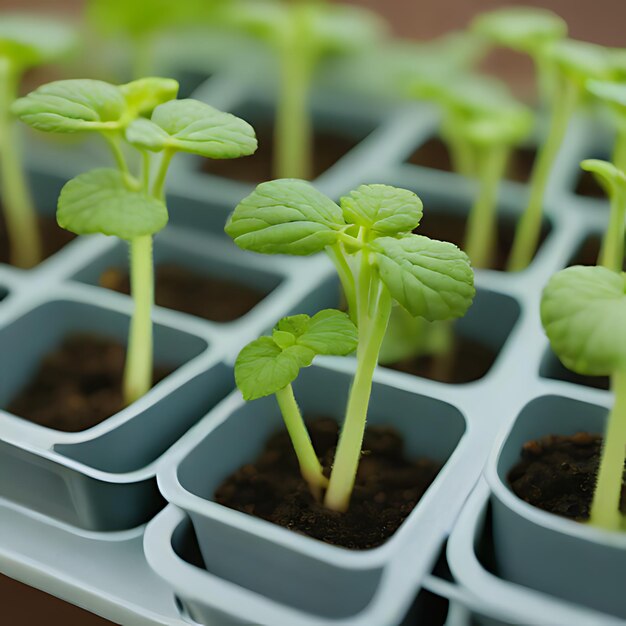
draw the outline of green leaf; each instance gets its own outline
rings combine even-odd
[[[127,129],[127,139],[135,146],[155,151],[166,149],[191,153],[214,159],[228,159],[249,155],[255,152],[257,145],[254,129],[245,121],[231,114],[222,112],[204,103],[190,99],[170,101],[160,105],[153,112],[150,124],[138,119]]]
[[[136,115],[146,115],[151,113],[156,106],[177,98],[179,87],[179,82],[173,79],[156,77],[149,77],[136,80],[119,87],[126,100],[129,109]]]
[[[0,20],[0,56],[7,57],[18,68],[22,71],[27,68],[56,60],[70,52],[78,45],[78,39],[75,31],[68,23],[48,18],[42,18],[27,14],[3,14]]]
[[[611,108],[617,115],[621,124],[626,124],[626,83],[622,83],[610,81],[603,81],[591,80],[586,82],[586,87],[588,91]]]
[[[531,111],[521,105],[486,115],[480,114],[461,121],[455,127],[456,133],[463,136],[472,143],[479,146],[491,146],[496,145],[513,146],[518,144],[528,137],[533,127],[534,119]]]
[[[61,227],[80,235],[98,233],[116,236],[123,239],[131,240],[139,236],[153,234],[161,230],[168,222],[168,213],[164,204],[139,189],[131,189],[127,180],[119,171],[111,169],[98,169],[80,175],[68,182],[63,188],[58,200],[57,221]]]
[[[340,230],[345,224],[340,207],[305,181],[294,179],[280,179],[261,184],[236,207],[225,228],[226,233],[233,238],[236,244],[243,249],[269,254],[310,255],[321,251],[327,246],[334,244],[338,239]]]
[[[378,233],[390,235],[412,231],[418,226],[422,216],[423,204],[416,194],[408,190],[380,184],[363,185],[341,199],[340,204],[347,221],[372,230]]]
[[[623,190],[626,190],[626,174],[609,162],[596,159],[588,159],[581,162],[581,168],[586,171],[591,172],[602,187],[611,197]]]
[[[614,71],[613,61],[609,49],[603,46],[586,42],[569,39],[564,39],[549,46],[547,50],[548,56],[556,65],[564,76],[576,84],[583,88],[589,79],[595,79],[604,80],[612,78]]]
[[[12,107],[12,112],[28,125],[42,131],[71,133],[81,131],[95,131],[114,130],[123,127],[127,110],[126,100],[118,87],[102,81],[86,79],[76,79],[51,82],[40,87],[26,96],[15,101]]]
[[[473,273],[467,255],[451,243],[433,240],[417,235],[409,235],[400,239],[385,237],[374,240],[369,246],[374,253],[382,281],[387,287],[392,297],[412,315],[419,316],[431,321],[460,317],[465,314],[472,302],[475,292],[473,281]]]
[[[499,45],[508,47],[515,50],[533,54],[540,50],[546,43],[564,38],[567,34],[567,24],[562,18],[550,10],[523,6],[501,8],[480,15],[471,22],[471,29]]]
[[[279,347],[271,337],[261,337],[243,348],[237,358],[235,365],[235,380],[245,399],[249,401],[275,393],[284,388],[296,379],[301,368],[310,365],[315,355],[314,351],[303,346],[295,345],[284,350]]]
[[[351,353],[356,349],[358,342],[358,333],[354,324],[346,313],[332,309],[328,309],[319,312],[311,318],[307,329],[296,339],[297,343],[313,350],[318,354],[344,356]]]
[[[575,372],[586,375],[609,375],[626,367],[626,275],[599,266],[595,267],[574,266],[561,271],[551,278],[543,292],[541,304],[541,320],[554,352],[566,367]]]

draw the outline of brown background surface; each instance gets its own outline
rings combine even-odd
[[[352,0],[352,4],[359,4],[381,12],[390,19],[395,33],[404,37],[430,38],[452,29],[462,29],[474,15],[481,11],[513,4],[544,7],[554,10],[566,19],[570,26],[571,36],[613,46],[626,47],[626,0],[549,0],[511,3],[494,0]],[[0,576],[0,625],[13,626],[105,626],[108,622],[45,594]],[[48,12],[59,11],[76,14],[84,4],[84,0],[63,0],[58,2],[47,0],[0,0],[0,11],[12,9],[38,9]],[[516,76],[516,82],[524,91],[531,81],[530,65],[523,59],[504,53],[500,53],[488,60],[487,66],[501,74],[503,68]]]

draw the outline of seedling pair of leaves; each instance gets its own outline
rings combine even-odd
[[[544,289],[541,304],[541,319],[552,348],[564,365],[576,373],[593,376],[610,376],[615,399],[607,424],[597,480],[590,513],[590,523],[609,530],[619,530],[623,522],[620,512],[620,501],[626,449],[626,275],[622,270],[624,258],[624,221],[626,214],[626,175],[609,162],[591,160],[582,162],[583,168],[594,173],[610,195],[612,203],[609,225],[604,238],[599,266],[590,267],[580,266],[570,267],[555,274]]]
[[[283,179],[261,184],[237,206],[225,229],[240,248],[267,254],[310,255],[325,251],[334,263],[348,303],[349,318],[338,312],[325,311],[312,318],[306,332],[294,331],[293,318],[280,323],[272,338],[263,338],[242,351],[234,367],[237,382],[246,400],[277,393],[286,422],[303,420],[296,411],[295,400],[290,401],[290,416],[285,415],[283,397],[292,394],[288,387],[300,368],[309,364],[315,354],[346,354],[354,348],[354,325],[357,329],[356,372],[349,395],[345,418],[324,502],[328,508],[340,511],[347,510],[359,461],[374,372],[394,302],[413,316],[433,321],[463,316],[474,298],[473,274],[467,256],[454,245],[413,234],[422,217],[422,203],[413,192],[384,185],[363,185],[336,203],[302,180]],[[322,322],[332,325],[333,332],[314,347],[305,334]],[[294,440],[299,460],[305,456]],[[311,485],[313,492],[318,493],[321,483]],[[288,330],[296,339],[282,335]]]
[[[20,137],[14,125],[10,107],[17,96],[22,77],[26,71],[35,67],[60,60],[71,52],[76,46],[77,41],[74,31],[68,25],[52,20],[21,14],[7,14],[0,21],[0,189],[10,245],[12,265],[27,269],[39,263],[42,257],[42,247],[36,214],[21,160]]]
[[[58,199],[57,220],[60,226],[79,235],[99,233],[129,241],[131,290],[135,305],[131,323],[124,379],[124,398],[129,404],[147,392],[151,386],[153,349],[151,312],[154,299],[154,276],[152,254],[152,239],[169,221],[164,192],[165,177],[172,158],[177,152],[187,152],[210,158],[233,158],[253,153],[257,146],[254,130],[245,121],[196,100],[176,100],[178,82],[165,78],[146,78],[118,86],[98,80],[66,80],[47,84],[15,102],[11,110],[24,122],[41,131],[59,133],[94,132],[103,136],[111,150],[118,169],[96,169],[79,175],[64,186]],[[132,173],[122,149],[124,143],[136,150],[141,157],[141,172]]]
[[[236,28],[248,33],[271,47],[277,53],[279,68],[279,80],[274,139],[275,153],[274,172],[277,177],[291,177],[307,179],[312,178],[312,125],[308,102],[310,87],[314,74],[321,61],[330,56],[345,54],[363,49],[377,40],[383,28],[381,21],[371,12],[359,8],[313,1],[286,2],[267,0],[244,0],[233,5],[228,21]]]

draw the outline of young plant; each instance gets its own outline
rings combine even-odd
[[[253,153],[257,145],[253,129],[243,120],[195,100],[175,100],[179,85],[174,79],[146,78],[119,86],[97,80],[64,80],[44,85],[14,103],[12,110],[25,123],[41,131],[58,133],[97,132],[104,138],[111,150],[118,169],[97,169],[78,175],[63,187],[58,202],[57,219],[60,226],[79,235],[98,233],[118,237],[129,242],[131,291],[135,306],[131,322],[124,382],[124,401],[131,403],[147,392],[152,385],[152,314],[154,282],[151,238],[166,225],[168,218],[164,189],[166,174],[172,158],[177,152],[188,152],[210,158],[233,158]],[[137,150],[141,157],[141,173],[132,173],[122,148],[124,142]],[[153,169],[153,153],[160,153],[160,158]]]
[[[528,204],[517,226],[508,265],[509,271],[519,271],[525,269],[533,258],[539,241],[545,193],[550,174],[559,152],[571,118],[585,94],[585,85],[588,80],[611,78],[613,67],[611,57],[607,49],[593,44],[566,39],[549,46],[545,53],[554,67],[554,82],[550,104],[551,110],[551,118],[547,136],[537,155],[531,177]]]
[[[317,355],[331,355],[344,356],[355,351],[358,341],[356,327],[346,313],[329,309],[318,312],[312,318],[304,314],[287,317],[278,322],[271,336],[263,336],[251,342],[239,354],[235,364],[235,381],[245,400],[249,401],[270,395],[275,394],[280,409],[297,457],[302,475],[316,500],[320,500],[323,491],[328,485],[296,401],[291,383],[296,379],[301,368],[310,366]]]
[[[17,267],[28,268],[35,266],[42,259],[42,247],[36,213],[22,164],[20,136],[13,122],[10,107],[18,95],[18,90],[24,73],[29,69],[58,60],[70,52],[76,43],[75,32],[67,25],[51,20],[25,15],[2,15],[0,22],[0,191],[10,246],[10,262]]]
[[[274,170],[276,177],[312,178],[312,125],[308,103],[310,86],[315,71],[323,58],[330,55],[343,54],[373,43],[382,29],[380,21],[371,13],[363,9],[314,1],[282,2],[267,0],[247,0],[233,6],[231,20],[233,24],[265,42],[277,53],[279,66],[279,90],[275,121],[274,151],[275,155]]]
[[[595,376],[610,376],[615,399],[607,423],[597,479],[590,512],[590,523],[609,530],[619,530],[623,520],[619,508],[626,451],[626,275],[622,270],[624,255],[624,215],[626,207],[626,175],[610,163],[599,161],[585,161],[583,166],[597,175],[612,196],[613,202],[612,214],[604,242],[601,265],[592,267],[577,266],[564,269],[552,277],[544,290],[541,303],[541,317],[544,328],[554,351],[565,366],[580,374]]]
[[[261,184],[237,206],[224,229],[240,248],[267,254],[287,254],[304,256],[326,251],[336,267],[348,304],[350,317],[358,328],[358,344],[356,354],[356,373],[350,390],[345,417],[324,503],[330,510],[345,511],[348,507],[359,461],[374,372],[394,301],[415,317],[422,317],[431,321],[464,316],[474,297],[473,274],[467,256],[454,245],[413,234],[422,217],[422,203],[413,192],[384,185],[364,185],[353,191],[337,204],[306,182],[292,179],[282,179]]]

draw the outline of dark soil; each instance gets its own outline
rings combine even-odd
[[[523,500],[546,511],[579,521],[588,520],[592,497],[594,490],[602,443],[602,439],[600,435],[581,432],[571,436],[550,435],[524,444],[521,455],[523,459],[508,473],[508,481],[515,494]],[[621,495],[620,510],[626,514],[626,470]]]
[[[332,544],[358,550],[370,549],[382,544],[394,533],[414,508],[440,470],[440,464],[428,459],[409,461],[404,458],[402,437],[391,427],[369,426],[366,430],[361,461],[349,510],[342,514],[329,511],[314,500],[300,475],[295,454],[286,431],[281,431],[270,438],[263,453],[254,462],[242,467],[227,479],[215,492],[216,501],[228,507],[259,517],[295,531]],[[319,418],[307,424],[315,448],[328,475],[333,458],[338,435],[337,422],[327,418]]]
[[[155,276],[155,301],[157,305],[183,312],[216,322],[228,322],[239,318],[256,306],[267,294],[261,291],[242,284],[194,272],[183,267],[172,264],[157,265]],[[100,286],[127,294],[131,292],[128,272],[117,268],[112,268],[105,271],[100,278]]]
[[[108,338],[84,334],[74,334],[67,337],[60,347],[46,356],[31,381],[7,407],[9,412],[42,426],[65,432],[78,432],[96,425],[123,409],[122,382],[126,351],[123,345]],[[173,370],[161,367],[155,368],[153,376],[155,384],[166,376]]]
[[[479,379],[486,375],[497,357],[497,353],[487,346],[470,338],[454,335],[454,345],[447,354],[440,356],[421,356],[417,358],[410,358],[391,364],[384,364],[389,368],[440,382],[452,384],[461,384],[471,382]]]
[[[597,181],[594,175],[590,172],[581,170],[575,190],[576,194],[588,197],[606,199],[607,195]]]
[[[74,234],[59,227],[54,216],[38,216],[38,222],[42,240],[42,246],[43,258],[46,259],[57,252],[68,243],[75,238]],[[10,263],[10,245],[5,223],[0,209],[0,263]]]
[[[433,239],[448,241],[463,249],[465,241],[466,221],[465,216],[448,211],[443,207],[439,207],[436,211],[427,212],[415,232]],[[497,245],[494,251],[491,269],[504,271],[513,242],[515,231],[515,224],[514,220],[499,219],[497,225]],[[549,226],[544,222],[542,229],[538,250],[549,233]]]
[[[211,174],[249,183],[258,183],[274,179],[273,164],[274,155],[273,138],[273,124],[268,122],[261,122],[254,125],[259,145],[258,150],[251,156],[234,159],[218,160],[204,159],[203,164],[203,171]],[[313,179],[317,177],[327,170],[348,152],[358,144],[360,140],[320,130],[315,130],[313,138]]]
[[[450,155],[447,147],[443,141],[437,137],[433,137],[428,140],[417,148],[408,158],[408,162],[417,165],[445,171],[452,171],[452,164]],[[507,179],[524,183],[529,181],[536,153],[536,148],[529,148],[524,147],[516,149],[512,154],[507,172]]]

